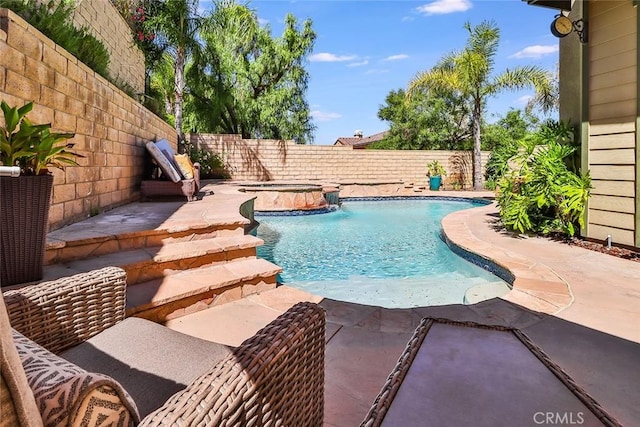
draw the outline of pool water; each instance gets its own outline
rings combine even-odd
[[[392,201],[345,201],[339,210],[326,214],[302,216],[257,216],[260,223],[256,234],[266,243],[258,249],[258,255],[284,268],[278,281],[317,295],[343,301],[394,308],[464,303],[468,289],[492,289],[490,293],[505,294],[509,289],[508,285],[496,276],[454,254],[441,239],[441,218],[452,212],[477,206],[470,201],[424,200],[396,200]]]

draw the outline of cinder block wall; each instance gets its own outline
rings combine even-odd
[[[67,167],[65,171],[54,170],[54,189],[49,221],[52,230],[97,212],[139,199],[139,186],[144,170],[146,141],[165,137],[175,145],[178,138],[173,128],[51,41],[8,9],[0,9],[0,98],[12,106],[34,101],[34,110],[27,116],[35,123],[51,123],[53,130],[60,132],[75,132],[74,149],[86,157],[78,159],[79,167]]]
[[[273,180],[329,180],[342,182],[385,181],[400,181],[422,184],[426,183],[426,163],[437,159],[448,172],[444,179],[445,185],[450,185],[454,182],[460,182],[464,188],[472,188],[472,165],[470,152],[410,150],[355,150],[350,146],[299,145],[291,141],[244,139],[239,135],[222,135],[203,134],[191,136],[191,144],[222,154],[230,169],[233,179],[266,181]],[[483,165],[488,157],[488,152],[483,152]]]
[[[110,61],[108,69],[110,76],[115,79],[126,83],[134,89],[136,93],[144,93],[145,75],[145,62],[143,53],[133,42],[133,35],[129,26],[109,0],[76,0],[76,5],[74,17],[74,25],[78,28],[86,27],[90,33],[104,44],[110,55]]]

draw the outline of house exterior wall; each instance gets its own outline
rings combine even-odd
[[[30,101],[34,101],[34,109],[26,116],[35,123],[52,123],[52,131],[76,133],[71,142],[75,143],[74,150],[86,157],[77,159],[80,166],[67,168],[63,171],[53,170],[54,184],[49,220],[50,230],[139,198],[139,186],[144,170],[146,154],[145,142],[165,137],[176,146],[177,136],[173,128],[46,37],[8,9],[0,9],[0,98],[12,106],[21,106]]]
[[[585,76],[588,80],[587,92],[588,150],[586,154],[593,185],[592,196],[588,205],[587,237],[605,240],[609,234],[615,243],[639,247],[637,223],[638,211],[636,164],[638,145],[636,121],[638,117],[637,12],[631,1],[594,0],[589,2],[587,9],[589,31],[587,66]]]
[[[579,129],[582,119],[582,105],[583,83],[582,79],[576,77],[582,76],[583,46],[576,35],[572,34],[559,40],[559,44],[561,53],[559,56],[559,76],[573,76],[572,78],[560,77],[560,95],[559,116],[562,121],[568,121]],[[568,17],[573,20],[579,19],[583,17],[582,3],[576,2]]]
[[[452,188],[455,181],[460,182],[466,190],[472,188],[472,165],[470,152],[411,150],[354,150],[352,146],[326,145],[300,145],[290,141],[242,139],[240,135],[202,135],[191,135],[191,143],[199,147],[208,149],[221,154],[229,166],[233,179],[266,181],[275,180],[321,180],[342,182],[393,181],[423,185],[427,185],[426,163],[436,159],[448,170],[444,179],[445,188]],[[483,151],[483,166],[486,162],[489,153]]]

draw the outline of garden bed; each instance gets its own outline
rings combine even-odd
[[[621,258],[637,262],[640,262],[640,250],[636,250],[628,248],[613,246],[609,249],[607,248],[606,243],[588,240],[580,237],[569,237],[565,235],[558,234],[546,236],[554,241],[558,241],[567,244],[607,254]]]

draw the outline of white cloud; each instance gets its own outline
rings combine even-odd
[[[521,106],[524,106],[528,104],[533,98],[533,96],[531,95],[525,95],[520,97],[515,100],[514,104]]]
[[[364,60],[360,62],[354,62],[347,65],[349,67],[358,67],[368,65],[369,61],[368,60]]]
[[[271,22],[267,19],[262,18],[258,18],[258,22],[260,26],[265,26]]]
[[[463,12],[473,7],[470,0],[436,0],[418,7],[417,11],[426,15],[431,15],[446,14],[458,12]]]
[[[392,61],[401,60],[409,58],[409,55],[403,54],[395,54],[397,55],[391,55],[382,60],[384,61]]]
[[[552,54],[559,51],[559,47],[556,43],[555,45],[537,45],[529,46],[521,50],[510,56],[510,58],[539,58],[545,55]]]
[[[314,54],[309,57],[310,61],[315,62],[339,62],[350,61],[356,59],[356,56],[352,55],[337,55],[330,53],[323,52],[323,53]]]
[[[325,112],[317,110],[315,110],[310,113],[312,117],[316,120],[320,122],[325,122],[338,119],[342,117],[342,115],[338,113],[332,112]]]
[[[415,18],[411,16],[405,16],[400,20],[403,22],[410,22],[415,20]]]

